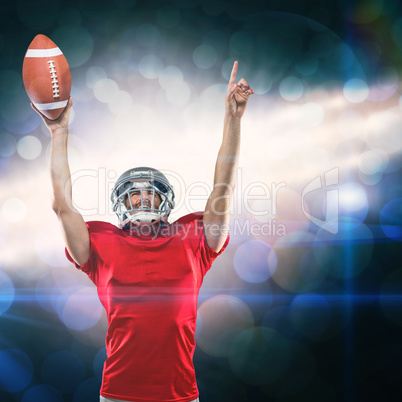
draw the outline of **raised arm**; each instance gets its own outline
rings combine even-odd
[[[240,133],[241,119],[245,111],[248,100],[250,95],[256,92],[251,90],[246,80],[243,78],[236,84],[236,77],[238,64],[237,60],[233,66],[225,98],[225,112],[222,144],[219,151],[215,167],[214,185],[206,206],[203,219],[205,230],[205,234],[209,247],[218,252],[220,251],[227,237],[229,229],[230,213],[231,202],[235,185],[240,147]]]
[[[66,246],[71,256],[78,265],[83,265],[89,257],[90,245],[88,230],[86,225],[81,215],[72,205],[72,192],[70,176],[70,171],[68,163],[68,155],[67,151],[69,114],[72,106],[71,97],[66,108],[57,120],[49,120],[42,114],[31,104],[32,108],[40,115],[51,134],[51,142],[50,165],[52,183],[54,200],[53,201],[53,209],[58,216]]]

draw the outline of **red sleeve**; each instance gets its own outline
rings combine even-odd
[[[88,260],[81,266],[76,263],[71,256],[65,247],[65,253],[68,260],[74,264],[76,268],[86,273],[91,280],[94,281],[95,274],[96,270],[96,264],[98,255],[94,238],[91,228],[91,222],[87,222],[86,225],[87,225],[90,241],[90,254]]]
[[[227,246],[229,242],[230,238],[229,233],[226,239],[224,244],[219,252],[217,252],[209,247],[206,237],[205,237],[203,221],[202,217],[196,221],[197,226],[197,230],[200,234],[199,238],[200,244],[200,253],[202,270],[203,276],[205,275],[210,268],[214,260],[224,251]]]

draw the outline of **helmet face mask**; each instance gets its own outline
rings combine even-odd
[[[128,170],[121,175],[117,181],[112,191],[111,198],[113,205],[113,211],[117,214],[119,221],[119,227],[123,228],[131,222],[136,225],[149,225],[161,221],[166,222],[169,215],[174,206],[174,193],[173,188],[165,176],[159,171],[155,169],[146,167],[141,167]],[[158,206],[158,196],[161,201]],[[137,201],[133,204],[133,197]]]
[[[162,199],[165,196],[150,186],[144,187],[139,187],[138,184],[144,184],[142,183],[133,183],[133,187],[129,189],[125,197],[125,203],[126,207],[132,209],[132,210],[140,208],[144,210],[158,210]]]

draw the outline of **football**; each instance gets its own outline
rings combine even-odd
[[[71,75],[68,63],[64,55],[54,42],[45,35],[39,34],[33,40],[29,46],[25,55],[22,68],[24,86],[28,96],[31,101],[41,113],[51,120],[57,119],[66,107],[70,95],[71,87]]]

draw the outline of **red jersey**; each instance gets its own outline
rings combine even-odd
[[[106,338],[107,358],[104,365],[101,395],[105,397],[138,402],[187,402],[198,398],[198,391],[193,363],[198,293],[204,277],[214,259],[227,247],[229,236],[219,254],[209,247],[204,236],[202,214],[190,214],[171,224],[153,226],[158,231],[148,234],[130,233],[109,223],[93,221],[87,223],[91,243],[89,260],[82,266],[76,266],[87,274],[97,287],[99,298],[106,311],[109,325]],[[68,260],[73,261],[66,250]]]

